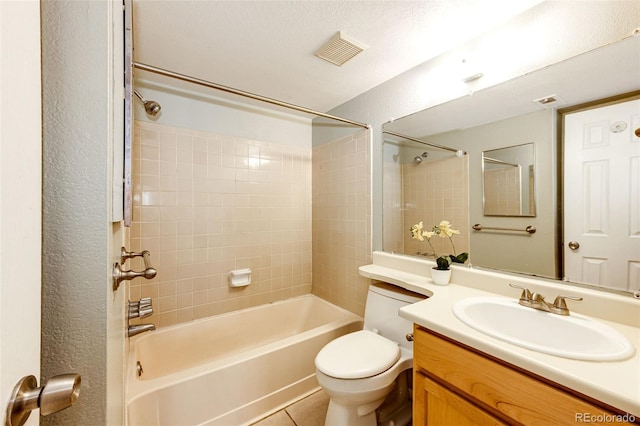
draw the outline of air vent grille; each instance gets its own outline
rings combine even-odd
[[[314,54],[318,57],[334,64],[340,66],[364,50],[369,47],[341,32],[337,32],[330,40],[317,50]]]
[[[555,94],[551,94],[541,98],[535,99],[532,101],[538,104],[544,109],[555,108],[562,105],[565,105],[566,103],[561,97]]]

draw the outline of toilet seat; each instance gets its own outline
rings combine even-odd
[[[401,352],[398,344],[368,330],[361,330],[340,337],[327,344],[318,354],[315,360],[316,368],[323,373],[334,378],[347,379],[361,379],[377,375],[387,370],[399,360]]]

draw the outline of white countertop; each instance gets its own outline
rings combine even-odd
[[[487,296],[519,298],[519,291],[508,288],[508,282],[521,284],[511,276],[503,277],[496,273],[493,281],[506,281],[486,286],[492,291],[499,287],[500,292],[488,291],[475,285],[457,285],[455,269],[450,285],[444,286],[435,285],[428,276],[428,269],[424,270],[425,274],[416,274],[416,263],[405,268],[393,258],[389,263],[384,257],[394,255],[378,255],[374,254],[374,264],[360,267],[360,274],[366,277],[398,285],[412,291],[431,296],[425,300],[400,309],[400,316],[426,328],[562,385],[603,402],[640,418],[640,328],[637,323],[640,318],[640,303],[621,296],[603,295],[606,311],[624,311],[625,322],[611,321],[601,316],[595,319],[617,330],[630,340],[636,349],[634,356],[622,361],[598,362],[573,360],[545,354],[522,348],[486,335],[469,327],[453,315],[452,306],[460,300],[471,297]],[[474,274],[466,268],[457,275],[461,281],[468,281]],[[577,293],[587,293],[586,299],[600,297],[599,293],[586,289],[578,289]],[[542,282],[538,283],[549,292],[555,285]],[[487,277],[479,276],[477,280],[481,281]],[[577,304],[570,304],[572,310]],[[586,311],[591,309],[587,303]],[[507,287],[503,294],[502,287]],[[620,303],[619,307],[615,306],[616,302]]]

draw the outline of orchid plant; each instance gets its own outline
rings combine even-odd
[[[431,231],[425,231],[423,222],[413,225],[410,229],[413,239],[427,242],[431,248],[436,258],[437,265],[436,269],[441,270],[448,270],[451,263],[464,263],[468,258],[468,253],[464,252],[464,253],[457,254],[453,240],[453,235],[459,235],[460,231],[452,228],[450,222],[443,220],[439,224],[432,227]],[[441,238],[448,238],[452,246],[453,254],[438,256],[430,240],[436,235]]]

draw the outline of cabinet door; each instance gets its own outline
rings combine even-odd
[[[420,373],[416,373],[414,379],[415,392],[414,415],[414,426],[441,426],[445,425],[468,426],[483,426],[506,425],[500,421],[473,404],[442,386]]]
[[[450,340],[445,339],[417,326],[414,333],[414,369],[418,372],[432,378],[447,390],[454,389],[461,399],[475,407],[482,407],[483,412],[507,420],[510,424],[531,425],[571,425],[589,420],[590,425],[613,425],[619,415],[624,417],[625,413],[612,411],[567,392],[556,385],[544,381],[489,358],[478,352],[469,350]],[[435,425],[457,425],[456,423],[434,422]],[[423,401],[428,405],[429,401],[423,397]],[[461,423],[465,424],[485,424],[483,423]],[[420,386],[421,392],[414,393],[425,393]]]

